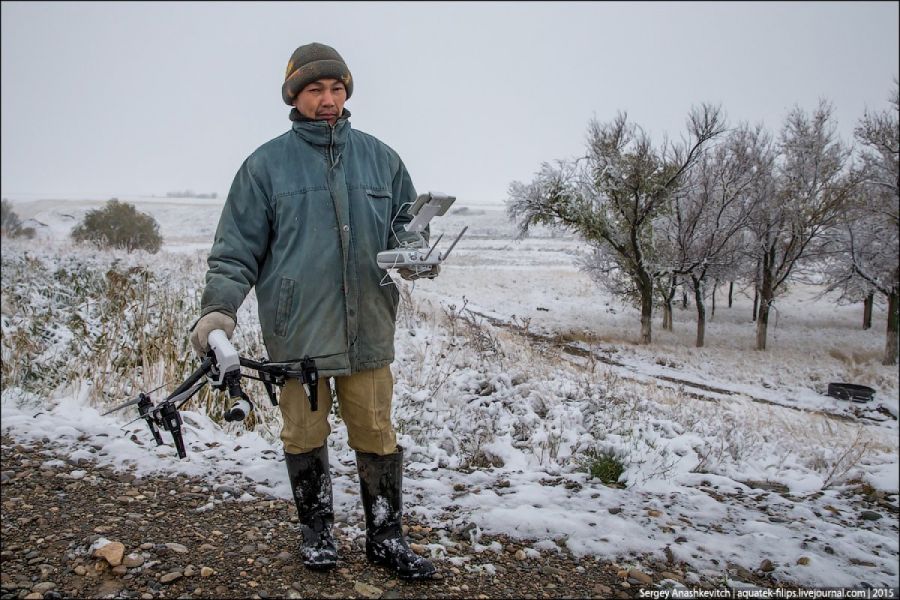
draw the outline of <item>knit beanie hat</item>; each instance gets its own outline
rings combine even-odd
[[[311,43],[299,47],[294,51],[288,63],[282,88],[282,96],[285,103],[289,105],[293,105],[295,98],[306,85],[322,78],[333,78],[342,81],[346,89],[347,99],[351,96],[353,88],[352,76],[344,60],[334,48],[320,43]]]

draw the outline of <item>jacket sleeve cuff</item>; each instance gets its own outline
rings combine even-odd
[[[214,312],[219,312],[231,318],[237,326],[237,319],[235,311],[227,307],[219,305],[212,305],[202,308],[199,316],[190,329],[192,331],[200,319],[207,314]]]

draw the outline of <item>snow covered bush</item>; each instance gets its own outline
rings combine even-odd
[[[83,222],[74,228],[71,235],[76,242],[91,242],[103,247],[123,248],[130,252],[134,250],[145,250],[151,253],[158,252],[162,244],[158,223],[151,215],[137,211],[133,204],[110,199],[104,208],[92,210],[87,213]]]
[[[11,202],[4,198],[2,201],[2,214],[0,214],[0,231],[4,235],[12,237],[24,237],[30,239],[35,236],[35,229],[31,227],[23,227],[20,219],[17,213],[13,210]]]

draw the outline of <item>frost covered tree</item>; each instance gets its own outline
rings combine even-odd
[[[754,239],[750,248],[751,257],[759,267],[758,295],[759,299],[756,333],[756,350],[765,350],[769,318],[775,299],[786,290],[788,281],[805,261],[814,258],[815,244],[842,216],[853,186],[847,175],[849,151],[837,137],[830,104],[823,100],[810,116],[797,106],[787,115],[778,144],[778,154],[774,167],[774,187],[758,200],[750,217],[750,226]]]
[[[702,347],[705,342],[706,314],[706,298],[710,279],[721,280],[735,276],[741,259],[742,234],[756,203],[770,173],[771,141],[761,126],[753,128],[743,124],[731,132],[721,143],[705,152],[690,171],[688,181],[682,193],[675,196],[671,209],[662,213],[659,226],[669,246],[671,274],[682,276],[693,292],[697,316],[696,347]],[[669,294],[667,311],[671,317],[671,294]]]
[[[900,199],[900,90],[896,79],[891,98],[891,108],[878,112],[866,111],[855,129],[855,137],[860,146],[860,162],[856,174],[858,186],[847,211],[847,216],[832,232],[830,247],[834,253],[833,259],[828,262],[828,289],[841,291],[841,299],[866,302],[867,315],[871,320],[871,299],[875,292],[887,302],[887,319],[885,349],[882,362],[886,365],[896,365],[898,361],[898,347],[900,343],[898,293],[900,289]]]
[[[656,149],[649,136],[622,113],[609,123],[590,122],[587,155],[574,161],[558,161],[553,165],[546,163],[531,183],[514,182],[509,186],[508,215],[517,222],[521,236],[527,235],[530,227],[540,224],[574,231],[593,247],[594,256],[586,265],[589,272],[616,293],[631,293],[641,307],[641,342],[650,344],[654,287],[654,279],[659,271],[652,257],[654,219],[671,204],[672,197],[682,184],[686,172],[698,159],[705,145],[723,130],[719,107],[703,105],[691,110],[688,120],[689,138],[680,144],[671,144],[666,140]]]

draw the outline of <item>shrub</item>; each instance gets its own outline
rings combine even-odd
[[[137,211],[134,205],[114,199],[109,200],[104,208],[90,211],[86,214],[84,221],[73,230],[72,237],[79,242],[92,242],[105,247],[125,248],[129,252],[140,249],[154,254],[161,248],[162,238],[158,231],[159,225],[151,215]]]
[[[23,237],[30,239],[35,238],[36,232],[33,227],[23,227],[19,217],[12,208],[12,204],[9,200],[4,198],[2,201],[2,215],[0,215],[0,232],[11,237]]]
[[[616,485],[620,477],[624,471],[624,465],[621,458],[614,451],[608,450],[597,450],[591,449],[586,452],[582,460],[582,464],[591,477],[598,479],[603,483],[607,485]]]
[[[22,222],[17,214],[12,208],[12,202],[4,198],[2,202],[2,212],[0,212],[0,230],[5,235],[16,237],[23,235],[30,237],[34,237],[34,229],[30,227],[27,229],[31,231],[30,236],[22,227]]]

